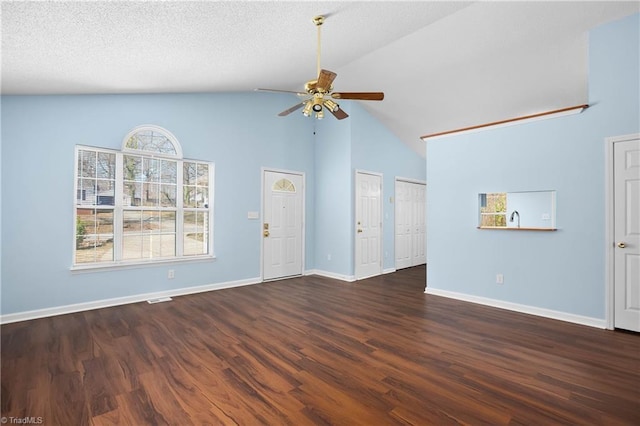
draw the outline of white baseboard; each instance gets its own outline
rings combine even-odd
[[[349,275],[337,274],[332,272],[314,269],[305,271],[304,275],[317,275],[335,279],[343,281],[352,282],[356,281],[355,275]],[[396,272],[396,268],[387,268],[382,271],[382,274],[387,274],[391,273]]]
[[[210,291],[222,289],[256,284],[262,282],[260,277],[255,278],[191,287],[170,290],[159,292],[149,293],[101,300],[81,303],[49,308],[27,311],[3,315],[0,315],[0,324],[4,324],[78,312],[140,302],[158,298],[173,297]]]
[[[582,316],[574,314],[542,308],[499,300],[438,289],[435,289],[427,287],[424,292],[425,293],[484,305],[548,318],[568,322],[604,329],[606,328],[606,321],[602,319]]]
[[[335,279],[348,282],[352,282],[356,281],[355,276],[351,275],[347,275],[339,274],[327,271],[315,269],[305,271],[305,275],[317,275]]]

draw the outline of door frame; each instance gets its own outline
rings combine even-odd
[[[411,178],[407,178],[399,176],[395,176],[394,181],[394,194],[393,198],[394,210],[393,208],[394,214],[394,269],[397,269],[396,263],[397,235],[396,231],[397,229],[397,195],[396,191],[398,182],[404,182],[408,183],[424,185],[425,187],[425,229],[426,227],[426,210],[427,182],[424,180],[415,179]],[[425,259],[426,257],[426,247],[425,248]],[[426,235],[426,228],[425,233]]]
[[[614,147],[615,143],[638,139],[640,139],[640,133],[630,134],[605,138],[605,281],[605,327],[610,330],[614,329],[615,302],[614,291],[615,286],[614,265],[615,244],[614,237],[614,164]]]
[[[380,226],[379,248],[380,260],[379,270],[377,275],[382,275],[384,268],[384,220],[383,216],[384,212],[383,204],[384,196],[384,177],[382,173],[359,169],[355,169],[353,177],[353,194],[352,199],[353,206],[351,230],[353,237],[353,275],[355,280],[364,279],[367,277],[358,278],[357,271],[357,267],[356,248],[357,244],[356,221],[357,195],[358,191],[357,184],[357,178],[358,174],[364,174],[376,176],[380,178],[380,199],[378,207],[379,208]]]
[[[306,176],[305,172],[267,167],[262,166],[261,169],[261,182],[260,191],[261,195],[260,200],[260,215],[258,231],[260,250],[260,281],[264,283],[264,249],[262,224],[264,219],[265,214],[264,210],[265,200],[264,185],[266,172],[280,173],[301,176],[303,188],[302,189],[302,202],[301,211],[302,217],[301,254],[301,275],[305,274],[306,234]]]

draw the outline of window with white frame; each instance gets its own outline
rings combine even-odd
[[[185,259],[213,256],[212,237],[213,164],[209,162],[183,159],[180,145],[175,137],[167,130],[154,126],[141,126],[132,130],[124,139],[121,151],[84,146],[76,146],[75,194],[75,237],[73,266],[78,268]]]

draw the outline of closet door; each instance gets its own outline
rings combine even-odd
[[[395,257],[396,269],[401,269],[426,263],[426,220],[425,216],[426,208],[426,185],[422,183],[396,180],[395,193]]]
[[[406,268],[412,266],[412,214],[413,206],[411,200],[411,184],[407,182],[397,180],[395,186],[395,265],[396,269]]]
[[[417,183],[411,183],[412,201],[412,248],[411,266],[414,266],[426,263],[426,185]]]

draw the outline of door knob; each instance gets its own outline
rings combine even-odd
[[[364,231],[361,229],[357,229],[357,233],[361,233]]]
[[[268,230],[265,230],[263,233],[263,235],[266,239],[267,236],[268,238],[270,234]]]
[[[625,248],[626,246],[627,245],[623,242],[619,242],[617,245],[618,248]]]

